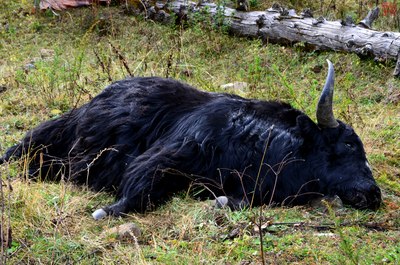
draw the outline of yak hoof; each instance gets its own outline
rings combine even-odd
[[[98,209],[92,213],[92,217],[96,220],[102,219],[103,218],[108,215],[106,211],[100,208],[101,209]]]
[[[215,203],[215,207],[218,208],[225,208],[223,207],[227,206],[229,200],[228,199],[226,196],[220,196],[216,198]]]

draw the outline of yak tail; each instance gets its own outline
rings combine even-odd
[[[80,113],[79,109],[76,109],[67,113],[62,116],[52,120],[46,121],[41,124],[27,133],[23,139],[17,144],[9,148],[6,152],[0,159],[0,164],[4,164],[12,159],[26,158],[29,168],[29,176],[38,176],[41,178],[45,176],[46,179],[55,180],[58,178],[58,172],[60,168],[64,167],[64,162],[68,156],[69,148],[69,144],[76,142],[76,130]]]
[[[20,158],[22,155],[22,151],[21,144],[16,144],[8,149],[5,154],[1,157],[0,158],[0,165],[5,163],[9,161],[12,158]]]

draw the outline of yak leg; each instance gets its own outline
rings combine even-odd
[[[192,178],[184,170],[191,168],[196,158],[196,149],[197,144],[191,141],[183,141],[177,143],[166,145],[162,143],[157,143],[143,154],[139,156],[130,164],[125,172],[118,191],[118,201],[111,205],[95,211],[92,215],[94,219],[99,219],[105,216],[110,215],[118,216],[130,211],[141,212],[145,212],[147,209],[155,207],[166,201],[175,193],[189,187]]]

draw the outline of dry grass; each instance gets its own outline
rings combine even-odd
[[[10,1],[0,8],[0,85],[7,89],[0,94],[0,149],[3,153],[6,148],[17,142],[25,132],[39,123],[87,101],[113,80],[122,79],[130,71],[135,75],[167,75],[187,82],[204,90],[219,91],[221,84],[237,81],[249,82],[250,88],[240,92],[243,96],[287,100],[313,117],[316,101],[326,73],[314,70],[325,65],[326,57],[335,63],[337,79],[335,110],[339,118],[353,125],[364,142],[376,178],[384,192],[385,207],[376,212],[366,212],[347,209],[328,211],[306,207],[264,209],[261,217],[258,209],[235,212],[213,209],[208,202],[197,202],[182,193],[157,211],[142,215],[132,214],[124,218],[110,218],[95,222],[91,217],[92,210],[112,202],[113,198],[108,194],[99,194],[65,183],[33,182],[24,178],[24,163],[19,161],[1,166],[2,191],[2,229],[6,231],[9,223],[12,230],[12,246],[2,248],[2,261],[7,260],[9,264],[261,264],[259,234],[255,229],[255,221],[265,224],[263,241],[266,264],[395,264],[400,262],[400,210],[400,109],[398,101],[390,101],[399,92],[400,82],[391,77],[393,64],[377,64],[371,60],[362,60],[350,54],[312,52],[304,50],[301,46],[283,47],[276,45],[263,46],[256,40],[238,39],[209,28],[202,23],[183,29],[178,27],[164,26],[130,16],[123,15],[119,7],[70,10],[55,17],[49,13],[31,14],[29,4]],[[106,237],[101,236],[102,231],[126,222],[135,222],[142,229],[142,236],[136,240],[121,241],[112,236]],[[349,1],[344,1],[347,12],[357,14],[358,6]],[[302,6],[312,1],[287,1],[291,5]],[[339,16],[338,11],[330,10],[325,6],[321,12]],[[98,22],[103,15],[108,18],[104,24]],[[118,53],[125,59],[125,66]],[[378,21],[377,26],[385,23]]]

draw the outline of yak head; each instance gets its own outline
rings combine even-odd
[[[298,117],[298,124],[301,129],[306,145],[308,159],[311,163],[312,175],[319,179],[320,191],[326,195],[337,195],[342,199],[343,203],[359,209],[369,209],[374,210],[378,209],[381,204],[381,192],[374,179],[368,162],[365,153],[363,145],[359,137],[350,126],[340,121],[336,120],[333,114],[332,104],[334,83],[334,71],[332,63],[328,61],[329,68],[326,82],[317,107],[317,124],[305,115]]]

